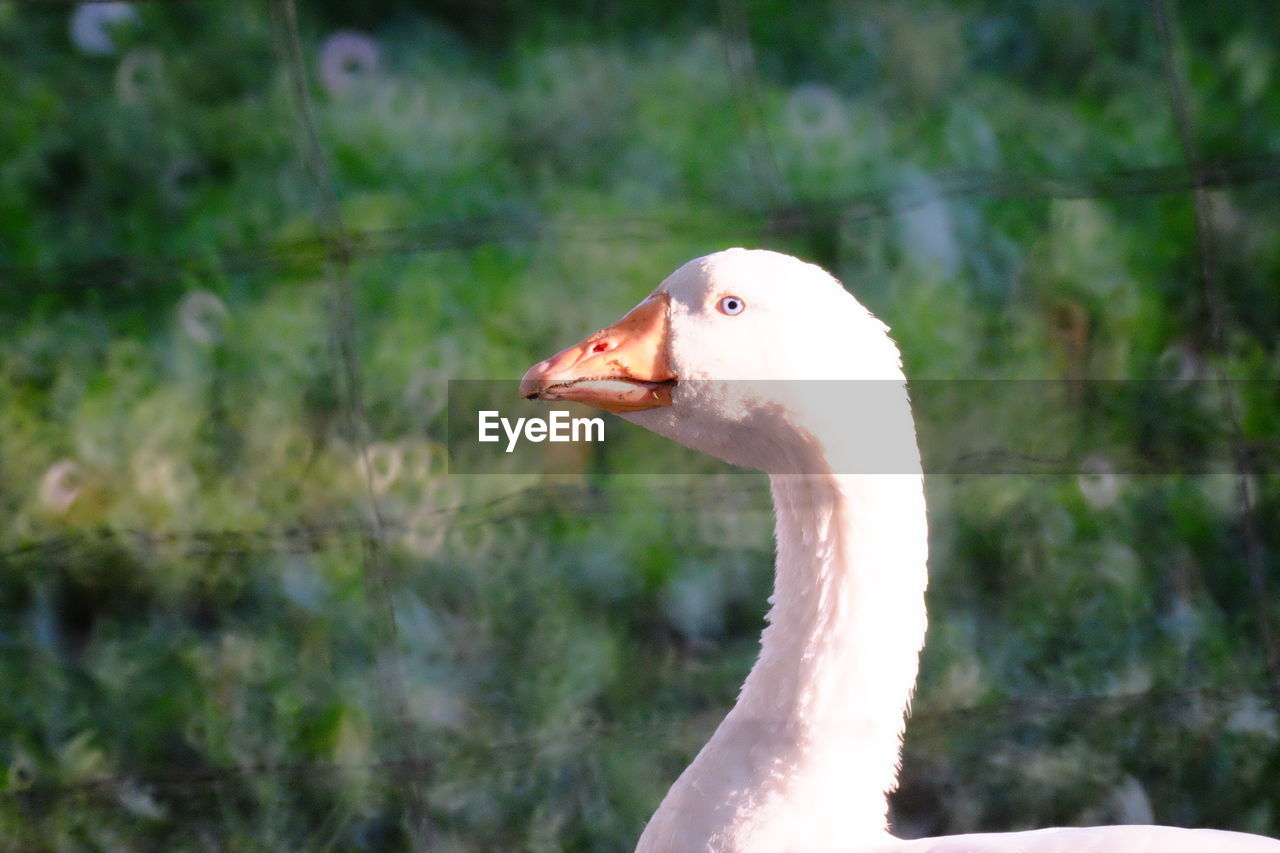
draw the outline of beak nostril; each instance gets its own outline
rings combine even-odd
[[[611,349],[609,342],[605,341],[600,341],[593,345],[591,350],[592,354],[605,352]]]

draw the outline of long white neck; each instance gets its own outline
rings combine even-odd
[[[832,477],[774,476],[771,481],[777,516],[777,565],[773,602],[759,660],[747,680],[734,714],[768,716],[793,721],[804,742],[814,748],[796,766],[796,787],[816,799],[805,805],[816,818],[818,801],[829,798],[834,814],[853,835],[885,831],[886,793],[895,787],[906,711],[915,682],[926,625],[925,603],[927,538],[921,477],[894,474]]]
[[[638,851],[702,849],[737,853],[842,850],[883,836],[886,830],[886,795],[896,784],[904,717],[914,685],[926,624],[925,604],[927,536],[922,480],[918,472],[905,474],[852,475],[775,475],[770,478],[776,515],[777,562],[774,595],[758,661],[747,678],[737,704],[667,796],[643,834]]]

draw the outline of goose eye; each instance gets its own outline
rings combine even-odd
[[[745,302],[737,296],[725,296],[718,301],[717,310],[726,315],[733,316],[740,314],[745,308]]]

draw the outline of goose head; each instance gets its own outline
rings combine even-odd
[[[901,424],[902,407],[892,403],[905,396],[899,353],[886,328],[835,279],[819,267],[777,252],[735,248],[691,260],[672,273],[660,286],[616,323],[530,368],[520,383],[520,395],[529,399],[576,401],[604,409],[692,448],[735,464],[775,473],[811,473],[855,462],[836,458],[853,446],[880,455]],[[914,452],[914,429],[908,431]]]

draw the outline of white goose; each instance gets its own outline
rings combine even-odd
[[[1280,852],[1280,842],[1241,833],[1146,826],[1070,828],[912,840],[896,840],[887,830],[887,793],[896,787],[902,732],[924,639],[927,535],[922,475],[900,356],[886,329],[824,270],[769,251],[733,249],[687,262],[620,321],[528,370],[520,385],[522,397],[583,402],[613,412],[689,447],[769,474],[776,517],[777,562],[774,594],[760,654],[733,709],[670,790],[640,837],[637,853],[824,853],[831,851],[918,853],[1101,853]],[[798,379],[890,381],[854,383],[771,381]]]

